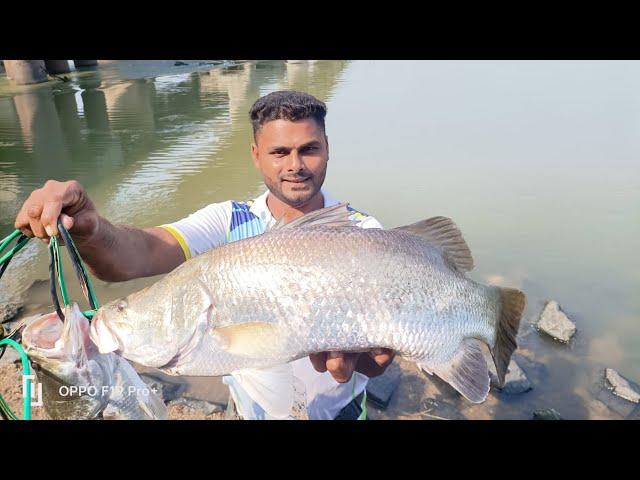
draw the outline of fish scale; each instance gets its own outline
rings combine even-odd
[[[421,359],[431,353],[429,347],[438,343],[431,341],[416,343],[418,334],[432,332],[439,338],[438,324],[448,319],[450,341],[435,352],[432,361],[439,362],[459,341],[459,337],[482,328],[470,329],[470,324],[483,320],[481,315],[474,314],[473,305],[462,301],[473,295],[473,291],[483,287],[453,271],[445,265],[435,248],[410,235],[387,231],[367,231],[351,228],[331,229],[314,227],[295,231],[283,231],[234,243],[213,251],[202,258],[204,283],[211,286],[213,303],[217,305],[215,323],[227,325],[233,322],[270,322],[291,333],[289,347],[297,351],[281,352],[290,360],[316,350],[354,350],[385,346]],[[350,336],[348,332],[360,332],[364,323],[367,334]],[[222,364],[214,373],[232,368]],[[300,314],[316,307],[315,314]],[[298,248],[313,243],[314,248]],[[309,307],[309,296],[314,299]]]

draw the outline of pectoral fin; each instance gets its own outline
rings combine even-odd
[[[221,349],[228,353],[242,356],[259,358],[267,356],[276,355],[284,345],[287,337],[281,333],[276,325],[266,322],[248,322],[239,324],[216,328],[211,333],[216,339]]]

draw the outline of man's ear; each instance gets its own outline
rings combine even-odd
[[[251,156],[252,156],[255,167],[259,169],[259,152],[256,143],[252,143],[251,148]]]

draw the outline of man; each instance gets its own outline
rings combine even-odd
[[[278,91],[258,99],[249,111],[255,138],[250,150],[255,166],[260,170],[268,190],[264,194],[249,202],[230,201],[209,205],[183,219],[171,224],[144,229],[112,224],[99,214],[83,187],[76,181],[64,182],[48,181],[42,188],[33,192],[25,202],[16,219],[15,226],[27,235],[47,239],[57,233],[56,220],[60,215],[63,224],[71,233],[83,259],[97,277],[107,281],[120,281],[166,273],[190,258],[222,244],[260,234],[280,219],[289,222],[309,212],[339,203],[321,189],[326,173],[329,151],[325,127],[326,105],[309,94],[291,91]],[[292,362],[295,378],[306,399],[308,417],[312,419],[365,418],[365,389],[368,377],[380,375],[393,360],[393,352],[381,349],[365,353],[323,352]],[[269,417],[231,376],[224,378],[240,417],[249,419]],[[362,228],[383,228],[375,219],[354,210],[353,220]]]

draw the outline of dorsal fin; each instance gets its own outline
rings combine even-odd
[[[472,270],[474,266],[473,259],[470,250],[463,237],[460,231],[452,220],[446,217],[437,216],[405,226],[395,228],[394,230],[401,230],[419,236],[428,241],[441,247],[446,258],[452,263],[458,271],[465,272]]]
[[[351,221],[349,217],[354,213],[347,208],[348,203],[341,203],[336,205],[310,212],[288,223],[284,223],[282,217],[269,231],[280,229],[301,228],[315,226],[340,227],[351,226],[355,226],[356,222]]]

